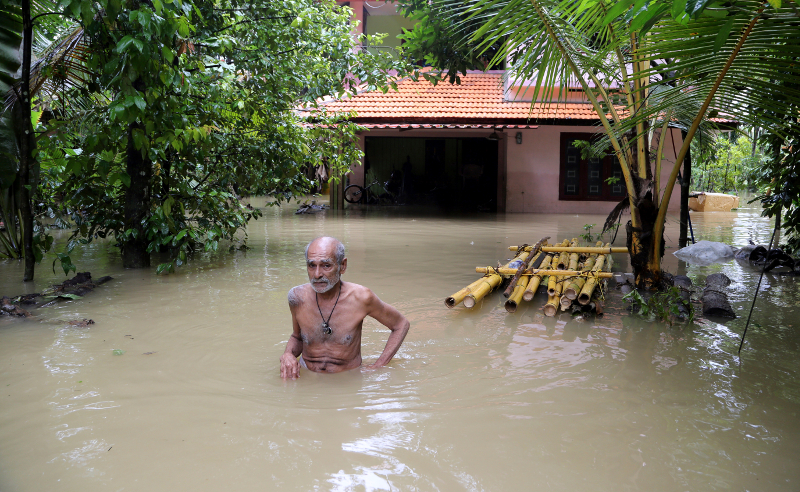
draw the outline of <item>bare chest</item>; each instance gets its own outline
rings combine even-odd
[[[337,306],[333,312],[323,306],[319,307],[314,303],[310,305],[306,304],[296,317],[300,327],[301,337],[305,345],[328,344],[347,346],[356,343],[360,344],[361,331],[365,315],[347,304]]]

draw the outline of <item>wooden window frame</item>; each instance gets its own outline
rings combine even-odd
[[[588,159],[580,159],[578,174],[579,181],[578,186],[579,190],[577,195],[566,195],[567,142],[574,139],[592,141],[599,136],[594,133],[560,133],[559,201],[620,201],[628,194],[620,171],[620,181],[616,184],[622,187],[622,194],[612,194],[612,186],[604,181],[612,175],[612,166],[616,158],[610,149],[602,159],[601,174],[600,178],[602,182],[600,195],[589,195],[588,174]]]

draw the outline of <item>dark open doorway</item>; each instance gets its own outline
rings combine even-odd
[[[377,181],[384,183],[389,180],[394,171],[396,177],[401,175],[408,203],[474,211],[478,210],[496,212],[498,200],[498,142],[482,138],[429,138],[407,137],[369,137],[365,137],[365,185]]]

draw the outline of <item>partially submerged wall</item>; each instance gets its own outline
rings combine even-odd
[[[561,157],[561,133],[595,133],[599,130],[597,126],[542,125],[534,129],[517,129],[511,128],[500,130],[503,137],[500,141],[498,175],[499,194],[505,189],[505,196],[498,197],[498,203],[505,201],[505,211],[511,213],[558,213],[577,214],[581,213],[608,214],[619,201],[571,200],[559,200]],[[386,137],[449,138],[471,138],[488,136],[492,131],[487,129],[439,130],[425,129],[400,131],[395,129],[383,129],[361,133],[359,143],[363,151],[365,136]],[[662,191],[672,169],[676,154],[682,142],[679,130],[673,129],[665,145],[661,184]],[[354,167],[349,177],[350,183],[364,185],[364,171],[363,162]],[[669,211],[678,213],[680,205],[680,186],[676,183],[670,200]],[[522,142],[518,144],[515,137],[518,132],[522,134]]]
[[[516,144],[514,136],[517,131],[510,131],[507,146],[507,170],[506,211],[514,213],[563,213],[576,214],[580,213],[607,214],[617,205],[618,201],[601,201],[583,200],[577,201],[559,200],[559,192],[561,157],[561,133],[594,133],[598,131],[598,126],[561,126],[541,125],[536,129],[518,130],[522,135],[522,144]],[[681,144],[680,130],[672,130],[673,134],[665,143],[661,185],[662,189],[672,169],[676,152]],[[680,188],[676,183],[670,200],[669,211],[679,211]],[[672,144],[673,138],[675,145],[674,151]]]

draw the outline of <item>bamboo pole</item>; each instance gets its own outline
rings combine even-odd
[[[568,277],[583,276],[589,277],[612,278],[613,274],[609,272],[586,272],[566,270],[557,270],[551,269],[547,270],[539,269],[530,269],[532,270],[527,270],[522,274],[523,276],[546,275],[551,275]],[[515,275],[516,268],[492,267],[476,267],[476,273],[494,273],[505,276]]]
[[[512,293],[508,299],[505,303],[505,308],[507,312],[512,313],[516,311],[519,303],[521,301],[522,297],[531,277],[525,276],[520,276],[518,281]]]
[[[548,296],[554,296],[560,298],[563,290],[565,277],[563,276],[554,276],[550,276],[550,280],[548,286]]]
[[[571,252],[569,255],[569,260],[566,270],[577,270],[577,267],[580,256],[580,254],[576,252]],[[569,245],[572,247],[577,247],[577,238],[573,238],[573,242]]]
[[[560,303],[561,309],[562,311],[566,311],[572,304],[572,299],[569,299],[566,295],[562,295],[560,298]]]
[[[502,280],[502,276],[497,274],[492,275],[488,275],[482,278],[479,285],[463,299],[464,306],[471,309],[479,301],[498,286]]]
[[[549,278],[547,288],[548,296],[554,296],[559,277],[555,275],[550,275]]]
[[[465,308],[471,308],[486,295],[496,288],[501,283],[503,274],[499,271],[504,270],[512,271],[507,275],[512,275],[516,272],[517,268],[508,268],[519,262],[524,262],[529,255],[529,251],[522,251],[502,268],[483,267],[484,271],[478,273],[491,273],[480,279],[481,283],[471,292],[467,294],[463,300]]]
[[[452,308],[456,306],[462,302],[466,296],[479,286],[482,281],[483,283],[483,278],[479,278],[479,279],[452,295],[446,298],[444,302],[448,308]]]
[[[531,278],[525,291],[523,295],[523,300],[528,301],[532,300],[543,279],[544,275],[540,274],[534,274]],[[552,254],[548,254],[541,263],[540,268],[546,271],[550,266],[551,261],[553,256]]]
[[[560,253],[564,251],[571,252],[589,254],[593,253],[598,254],[608,254],[613,253],[628,254],[629,250],[625,247],[612,247],[608,246],[600,247],[583,247],[579,246],[574,248],[567,246],[568,247],[556,246],[546,246],[541,249],[546,253]],[[519,248],[516,246],[509,246],[508,250],[515,251]]]
[[[543,308],[543,311],[545,315],[550,317],[554,316],[557,312],[558,308],[558,297],[554,296],[549,296],[548,301]]]
[[[551,237],[544,237],[537,242],[531,249],[526,261],[522,262],[514,276],[511,280],[503,295],[508,298],[512,293],[520,277],[524,271],[534,265],[537,260],[543,253],[540,252],[541,247],[547,244],[547,240]]]
[[[610,272],[601,272],[605,261],[605,255],[599,255],[596,261],[591,273],[596,274],[588,278],[578,297],[578,301],[581,305],[585,305],[589,303],[598,280],[600,273],[608,273],[610,276]]]
[[[567,285],[563,294],[572,300],[576,299],[587,279],[588,275],[575,276],[572,281]],[[589,273],[594,265],[597,257],[597,255],[593,253],[585,262],[581,273]]]
[[[597,288],[593,294],[592,301],[585,307],[591,307],[591,311],[594,311],[596,315],[603,315],[604,311],[604,303],[605,299],[602,295],[603,290],[607,287],[607,280],[602,280],[603,289],[600,289],[600,295],[598,295]],[[613,258],[610,256],[606,256],[604,270],[609,272],[612,270],[613,262]]]
[[[571,300],[575,300],[578,296],[578,295],[586,281],[587,277],[585,276],[578,276],[568,283],[564,290],[564,294]],[[594,265],[598,255],[596,254],[591,254],[585,261],[581,270],[581,272],[590,272]],[[598,241],[597,245],[602,247],[602,242]]]
[[[557,262],[555,266],[557,270],[566,270],[569,260],[569,255],[570,253],[566,251],[562,251],[559,256]],[[570,243],[568,240],[564,240],[560,245],[564,247],[569,247]]]

